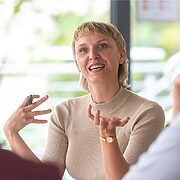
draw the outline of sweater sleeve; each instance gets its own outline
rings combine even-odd
[[[139,108],[139,109],[135,115],[130,128],[130,138],[126,149],[124,153],[125,158],[129,164],[135,164],[137,161],[139,156],[148,149],[151,144],[156,138],[164,127],[164,123],[165,119],[164,112],[160,106],[157,103],[153,102],[149,102],[151,103],[142,104]]]
[[[66,167],[65,164],[66,154],[68,145],[68,141],[65,132],[65,121],[67,120],[68,108],[66,108],[65,104],[62,104],[58,105],[52,114],[50,119],[48,131],[48,135],[47,142],[46,146],[45,151],[42,157],[42,161],[51,162],[57,165],[57,166],[61,166]]]

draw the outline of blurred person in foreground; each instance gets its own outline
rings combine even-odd
[[[59,176],[60,177],[58,168],[56,166],[49,164],[37,162],[33,162],[28,160],[26,160],[20,157],[14,153],[8,150],[2,149],[0,149],[0,179],[3,180],[60,180]]]
[[[84,89],[89,94],[76,98],[70,99],[57,105],[50,118],[47,145],[45,151],[41,159],[42,162],[49,162],[57,165],[62,176],[65,170],[75,179],[90,180],[103,180],[106,178],[103,163],[101,148],[101,142],[106,141],[113,144],[116,141],[121,152],[120,156],[122,160],[120,166],[120,178],[124,175],[132,164],[136,163],[140,155],[147,150],[150,145],[156,138],[164,127],[164,113],[159,104],[139,96],[127,89],[128,85],[127,80],[128,75],[126,45],[124,38],[119,31],[113,24],[100,22],[85,22],[75,29],[72,46],[75,62],[80,73],[81,83]],[[11,118],[4,124],[4,131],[11,147],[15,153],[24,158],[38,162],[40,161],[23,140],[19,133],[20,130],[30,123],[47,123],[36,118],[36,116],[50,112],[47,110],[38,111],[34,109],[44,102],[48,98],[44,96],[32,104],[26,104],[27,98],[24,102]],[[121,127],[117,131],[117,138],[101,136],[101,141],[99,138],[99,130],[89,118],[96,119],[95,113],[100,114],[106,119],[112,119],[115,124]],[[32,99],[40,97],[33,94]]]
[[[108,180],[121,180],[119,179],[128,180],[176,180],[180,179],[180,172],[179,168],[180,164],[180,154],[179,156],[180,150],[180,71],[174,80],[172,84],[173,102],[173,115],[171,123],[158,137],[155,141],[150,147],[147,152],[143,153],[140,157],[137,163],[131,167],[124,177],[122,177],[121,172],[121,165],[122,159],[120,154],[121,154],[119,147],[116,141],[110,144],[105,142],[101,142],[101,145],[104,163],[105,168],[106,176]],[[116,138],[116,126],[110,119],[108,122],[99,115],[96,120],[96,123],[100,124],[99,129],[100,137],[104,132],[104,136],[108,136],[113,133],[113,137]]]

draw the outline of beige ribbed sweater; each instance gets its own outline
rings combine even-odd
[[[50,124],[49,122],[48,138],[47,145],[42,160],[45,161],[49,161],[65,165],[70,175],[77,180],[105,180],[105,175],[103,167],[101,150],[99,136],[98,127],[88,117],[87,109],[89,104],[91,104],[94,112],[98,109],[100,110],[102,116],[109,116],[122,117],[129,115],[131,120],[123,127],[117,128],[117,138],[120,149],[128,163],[133,164],[137,161],[138,157],[147,149],[161,131],[164,125],[164,113],[161,107],[156,103],[143,98],[125,89],[121,88],[120,90],[112,99],[105,103],[99,104],[94,103],[90,94],[77,98],[69,100],[58,105],[52,114]]]

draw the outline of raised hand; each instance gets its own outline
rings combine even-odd
[[[127,123],[130,118],[131,117],[127,116],[121,119],[122,118],[114,117],[104,117],[100,116],[100,110],[97,110],[94,116],[91,111],[92,109],[91,105],[89,105],[88,110],[88,117],[95,123],[93,124],[99,125],[100,136],[104,137],[105,136],[115,136],[116,134],[116,128],[117,126],[122,127]]]
[[[34,110],[35,108],[39,106],[48,99],[48,97],[47,95],[41,98],[40,97],[39,95],[32,95],[32,100],[35,99],[40,98],[35,102],[31,104],[29,101],[29,96],[26,97],[23,102],[19,107],[8,119],[4,126],[4,130],[5,132],[10,130],[11,131],[17,132],[19,131],[27,125],[31,123],[35,123],[40,124],[47,123],[47,120],[41,120],[36,118],[36,116],[47,114],[51,112],[51,109],[41,110]]]

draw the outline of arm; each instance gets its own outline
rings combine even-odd
[[[118,180],[124,176],[128,170],[129,169],[129,165],[128,164],[124,158],[119,148],[116,137],[116,126],[123,126],[128,122],[129,118],[128,116],[123,118],[124,119],[114,118],[115,117],[109,118],[101,117],[100,115],[100,111],[97,111],[95,115],[95,117],[91,112],[91,105],[88,110],[89,118],[93,120],[96,125],[99,125],[99,134],[102,140],[101,141],[102,154],[103,156],[104,166],[106,174],[108,180]],[[106,142],[102,139],[106,139],[107,137],[111,137],[113,138],[113,142],[111,143]]]
[[[117,141],[112,143],[109,143],[101,141],[101,145],[103,158],[104,166],[106,174],[108,180],[118,180],[124,176],[127,172],[129,169],[129,165],[124,158],[123,155],[120,150],[118,145]]]
[[[131,120],[128,124],[128,126],[131,126],[131,131],[129,141],[124,153],[118,152],[117,148],[119,148],[118,145],[108,146],[108,147],[104,145],[102,146],[104,162],[105,170],[107,177],[114,179],[118,178],[122,178],[129,168],[129,164],[128,163],[132,164],[136,163],[137,160],[140,155],[147,150],[149,146],[155,139],[158,135],[161,130],[162,130],[164,122],[164,113],[162,109],[158,104],[154,103],[143,104],[139,108],[139,109]],[[89,113],[89,117],[94,120],[95,124],[99,125],[98,124],[98,113],[94,116],[90,114],[91,109],[90,107]],[[116,163],[116,162],[119,163],[118,168]],[[118,126],[118,124],[114,123],[115,126]],[[111,153],[116,152],[116,155]],[[112,122],[107,119],[109,123]],[[113,173],[109,174],[111,170]],[[112,152],[112,150],[114,146],[114,150]],[[112,164],[110,163],[114,163],[114,167]],[[108,148],[111,147],[112,149]]]
[[[179,111],[180,113],[180,74],[178,75],[177,75],[173,83],[173,118],[172,118],[173,120]]]
[[[19,131],[29,124],[32,123],[38,123],[38,124],[48,122],[45,120],[41,120],[33,118],[36,116],[50,113],[51,111],[50,109],[38,111],[31,111],[40,105],[49,98],[47,97],[49,96],[44,96],[37,101],[32,104],[28,104],[28,97],[25,98],[25,99],[18,109],[11,115],[7,121],[4,126],[4,132],[11,147],[12,151],[13,151],[18,155],[23,158],[35,161],[40,161],[36,156],[30,149],[24,141],[19,134]],[[32,98],[39,98],[39,95],[33,95]]]

